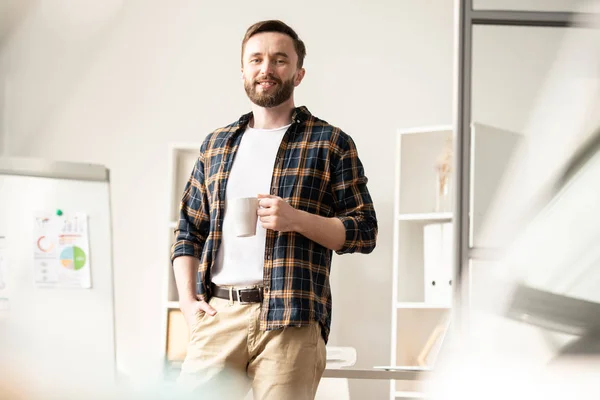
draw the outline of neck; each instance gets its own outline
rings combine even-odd
[[[293,110],[295,107],[293,97],[290,97],[287,101],[275,107],[267,108],[262,107],[252,104],[253,119],[250,122],[250,126],[256,129],[275,129],[290,124]]]

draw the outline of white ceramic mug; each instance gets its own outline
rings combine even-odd
[[[233,226],[234,234],[238,237],[248,237],[256,235],[256,229],[258,218],[257,210],[258,210],[258,197],[248,197],[246,198],[236,198],[230,201],[227,207],[228,208],[229,218],[232,218],[234,222]]]

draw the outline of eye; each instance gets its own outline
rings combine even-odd
[[[280,59],[276,61],[278,62],[276,63],[280,64],[284,64],[287,62],[283,59]]]
[[[252,59],[251,58],[250,63],[258,63],[260,60],[256,58]]]

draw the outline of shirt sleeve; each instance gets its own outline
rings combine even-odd
[[[336,215],[342,222],[346,230],[346,238],[343,247],[335,253],[342,254],[357,252],[367,254],[375,249],[378,230],[376,215],[371,197],[367,188],[367,179],[354,142],[348,135],[342,135],[340,139],[342,152],[332,175],[332,189],[335,201]]]
[[[209,233],[210,225],[210,216],[207,192],[205,183],[204,166],[204,153],[202,147],[199,156],[195,164],[184,190],[180,206],[179,218],[178,225],[174,232],[175,236],[175,242],[171,249],[171,261],[180,256],[192,256],[201,260],[202,251]]]

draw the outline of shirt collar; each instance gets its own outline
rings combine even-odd
[[[293,123],[300,123],[304,122],[312,116],[312,115],[309,111],[306,106],[300,106],[293,109],[291,121]],[[237,123],[237,128],[245,128],[248,124],[254,113],[250,112],[249,113],[242,115],[239,119]]]

